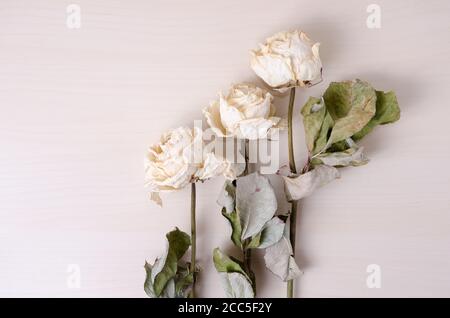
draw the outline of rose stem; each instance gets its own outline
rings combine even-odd
[[[245,169],[243,173],[243,176],[245,176],[249,174],[249,140],[247,139],[245,139],[244,151],[245,165]]]
[[[196,269],[196,214],[195,216],[196,208],[196,186],[195,182],[192,182],[191,185],[191,257],[190,272],[193,273],[193,281],[192,288],[190,294],[190,298],[195,298]]]
[[[288,141],[289,161],[289,165],[291,173],[297,173],[294,155],[293,138],[293,113],[295,97],[295,87],[290,89],[290,95],[288,113]],[[297,211],[298,201],[291,201],[290,226],[290,240],[294,257],[295,255],[296,228]],[[289,280],[287,283],[287,298],[293,298],[294,290],[294,280]]]
[[[243,251],[244,257],[244,266],[249,275],[250,275],[251,271],[251,249],[245,248],[245,246]],[[245,161],[245,169],[243,175],[248,175],[250,171],[249,166],[249,141],[247,138],[245,141],[244,153]],[[246,243],[249,243],[249,239],[248,242]]]

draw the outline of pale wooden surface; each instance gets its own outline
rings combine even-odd
[[[343,178],[321,190],[302,204],[298,234],[298,260],[305,274],[297,283],[297,297],[356,296],[450,296],[450,199],[449,192],[450,128],[448,124],[450,92],[449,54],[450,3],[446,0],[410,1],[377,1],[382,10],[382,29],[367,29],[366,1],[194,1],[143,1],[81,0],[82,29],[70,30],[65,25],[67,1],[47,0],[34,1],[0,0],[0,296],[143,297],[144,259],[151,260],[161,252],[165,233],[176,225],[188,231],[188,190],[165,197],[166,206],[162,210],[150,203],[143,185],[143,158],[147,145],[157,140],[164,130],[200,119],[200,110],[220,90],[235,82],[257,80],[248,66],[248,51],[267,36],[279,30],[300,27],[321,43],[325,82],[312,90],[298,92],[297,110],[307,97],[324,90],[330,81],[359,77],[372,82],[378,89],[395,89],[402,107],[402,119],[398,124],[375,131],[364,143],[372,162],[367,166],[343,171]],[[230,249],[229,228],[213,201],[221,186],[221,179],[198,186],[199,256],[203,269],[199,289],[199,296],[222,296],[217,275],[211,264],[211,250],[218,245]],[[262,262],[257,266],[259,296],[284,297],[285,286],[264,269]],[[382,289],[369,289],[366,285],[366,266],[373,263],[380,264],[382,272]],[[79,264],[81,271],[81,289],[67,288],[68,264]],[[277,99],[280,112],[285,114],[287,99]],[[303,137],[300,126],[295,138],[303,146]],[[301,146],[297,150],[299,163],[304,157]]]

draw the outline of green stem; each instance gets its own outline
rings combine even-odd
[[[251,276],[252,272],[251,267],[251,249],[245,247],[249,244],[251,240],[249,237],[244,244],[243,254],[244,258],[244,270]],[[244,151],[245,163],[245,169],[243,175],[245,176],[249,174],[250,173],[249,152],[249,141],[247,138],[245,141]]]
[[[243,171],[243,176],[245,176],[249,174],[249,140],[247,139],[245,139],[244,150],[245,168],[244,173]]]
[[[244,266],[246,271],[249,275],[251,272],[251,249],[247,249],[249,248],[243,250],[244,257]]]
[[[298,201],[292,201],[291,204],[290,226],[290,240],[294,257],[295,257],[296,229],[297,211]],[[294,294],[294,280],[289,280],[287,283],[287,298],[293,298]]]
[[[293,87],[290,91],[289,105],[288,112],[288,142],[289,160],[289,164],[290,170],[293,174],[297,173],[294,154],[293,139],[293,114],[295,98],[295,87]]]
[[[293,114],[295,98],[295,86],[290,91],[289,105],[288,112],[288,141],[289,161],[289,165],[291,173],[297,174],[294,154],[293,139]],[[294,257],[295,255],[296,228],[297,211],[298,201],[291,201],[290,225],[290,240]],[[293,298],[294,294],[294,280],[289,280],[287,284],[287,298]]]
[[[190,272],[193,273],[194,278],[193,281],[192,288],[189,297],[191,298],[195,298],[195,294],[196,274],[196,212],[196,186],[195,182],[192,182],[191,185],[191,257]]]

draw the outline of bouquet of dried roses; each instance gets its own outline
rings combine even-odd
[[[232,140],[231,149],[237,147],[238,155],[231,158],[223,154],[223,143],[205,145],[200,127],[175,129],[163,135],[159,143],[150,147],[146,159],[146,184],[150,190],[152,200],[162,206],[161,193],[179,190],[191,184],[191,236],[176,228],[167,234],[166,252],[152,264],[145,263],[146,277],[144,288],[149,297],[194,297],[199,268],[196,264],[196,228],[195,224],[196,184],[218,176],[223,176],[227,179],[216,201],[231,227],[231,242],[242,252],[240,257],[228,256],[218,247],[212,253],[212,258],[227,297],[250,298],[256,296],[256,278],[252,268],[252,249],[265,250],[264,260],[267,268],[287,284],[287,297],[294,297],[294,280],[302,273],[295,259],[296,223],[298,202],[311,194],[320,187],[340,177],[339,168],[368,164],[363,148],[357,143],[377,126],[395,122],[400,118],[400,112],[395,93],[375,90],[369,83],[358,79],[331,83],[322,96],[310,97],[301,109],[309,158],[298,171],[294,155],[293,119],[296,88],[307,88],[322,82],[322,65],[319,54],[319,43],[314,43],[302,31],[280,32],[269,38],[258,49],[251,52],[251,68],[273,90],[280,93],[289,92],[287,127],[289,165],[281,167],[276,174],[283,179],[286,198],[290,206],[289,211],[279,211],[274,190],[268,178],[254,169],[258,160],[251,160],[250,144],[263,140],[269,140],[286,126],[285,120],[277,116],[273,103],[274,97],[268,90],[249,83],[234,85],[203,110],[206,121],[217,140],[223,139]],[[191,256],[189,262],[182,261],[189,248]],[[225,148],[231,147],[227,141]]]

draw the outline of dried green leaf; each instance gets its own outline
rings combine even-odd
[[[351,138],[347,138],[349,139],[343,140],[333,144],[327,148],[326,152],[330,153],[335,152],[342,152],[350,148],[349,144],[346,142]]]
[[[328,111],[334,121],[334,125],[328,143],[329,145],[347,139],[365,127],[375,114],[376,110],[376,94],[374,89],[368,83],[357,79],[352,81],[336,82],[330,84],[323,97]]]
[[[246,249],[258,248],[260,246],[261,242],[261,238],[262,232],[261,232],[254,236],[253,236],[247,246],[244,246],[245,250]]]
[[[319,135],[327,110],[324,103],[322,99],[310,97],[306,103],[303,107],[301,111],[303,118],[304,127],[307,146],[311,153],[314,149],[315,143]]]
[[[229,222],[231,226],[232,230],[231,239],[236,246],[240,248],[242,248],[242,243],[241,239],[242,231],[239,217],[237,212],[235,211],[230,212],[232,213],[227,213],[226,209],[224,207],[222,210],[222,214]]]
[[[180,266],[179,264],[177,273],[175,279],[175,288],[176,296],[180,298],[187,298],[192,285],[194,281],[194,273],[190,271],[189,266]]]
[[[176,286],[178,280],[179,274],[174,278],[169,280],[159,296],[157,296],[154,290],[152,278],[152,265],[146,262],[145,266],[146,274],[146,279],[144,283],[144,289],[147,295],[151,298],[168,298],[185,297],[188,295],[182,292],[185,290],[180,288],[180,293],[177,291]],[[187,281],[182,281],[180,286],[185,289]],[[189,283],[192,284],[192,282]]]
[[[160,296],[158,297],[161,298],[176,298],[178,297],[176,293],[175,286],[175,281],[174,279],[170,279],[167,283]]]
[[[158,264],[162,264],[162,266],[157,266],[159,267],[157,273],[155,269],[156,263],[153,269],[157,275],[154,275],[153,271],[151,276],[154,276],[154,281],[153,285],[154,291],[156,296],[160,296],[169,281],[174,278],[177,272],[178,262],[187,251],[191,243],[189,235],[183,232],[176,228],[175,230],[170,232],[166,235],[168,244],[167,252],[164,257],[158,260]]]
[[[333,128],[334,122],[329,112],[327,111],[319,133],[317,139],[316,138],[314,149],[312,153],[314,155],[322,151],[328,147],[328,142],[332,128]]]
[[[146,262],[144,266],[146,273],[146,278],[144,284],[144,289],[147,295],[151,298],[157,298],[157,297],[154,291],[152,279],[152,265]]]
[[[225,254],[221,252],[219,248],[215,248],[213,252],[213,260],[215,267],[218,272],[225,272],[229,273],[232,272],[236,272],[240,273],[245,276],[250,280],[246,273],[243,269],[242,265],[236,260],[233,259],[229,257]]]
[[[307,102],[303,107],[301,113],[303,116],[303,120],[307,145],[307,146],[310,153],[315,154],[324,149],[327,145],[329,134],[334,122],[331,116],[327,110],[323,99],[310,97]]]
[[[400,117],[400,110],[396,96],[394,92],[389,92],[385,93],[381,91],[377,91],[376,94],[377,98],[376,103],[376,111],[375,115],[363,129],[358,132],[353,136],[353,140],[357,141],[360,140],[374,129],[378,125],[382,125],[396,122]]]

